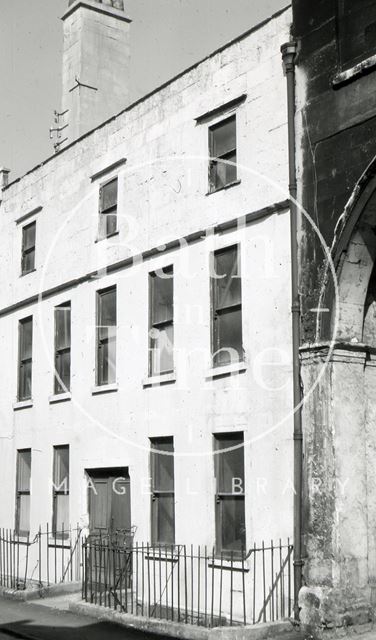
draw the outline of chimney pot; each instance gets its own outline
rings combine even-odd
[[[0,167],[0,190],[4,189],[7,185],[8,187],[9,179],[9,175],[10,171],[9,169]]]

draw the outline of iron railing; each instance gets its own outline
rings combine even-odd
[[[80,581],[82,565],[81,556],[81,545],[82,531],[79,526],[75,528],[69,527],[56,531],[51,530],[47,524],[44,530],[40,527],[37,533],[32,536],[28,534],[22,537],[16,532],[9,529],[0,528],[0,586],[11,589],[22,590],[31,587],[40,587],[63,582]]]
[[[82,542],[83,571],[82,596],[85,601],[131,614],[208,627],[243,625],[284,619],[291,616],[293,604],[292,583],[292,546],[290,542],[255,545],[246,553],[217,554],[214,550],[201,546],[175,545],[171,546],[136,543],[124,540],[120,543],[111,536],[90,536]]]

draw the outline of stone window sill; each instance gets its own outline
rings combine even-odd
[[[98,243],[109,239],[115,237],[119,235],[119,230],[116,230],[116,231],[106,236],[101,237],[97,237],[95,240],[95,243]]]
[[[337,73],[333,79],[332,84],[333,88],[338,88],[357,79],[358,78],[376,69],[376,55],[373,55],[350,68]]]
[[[234,181],[216,189],[211,190],[206,193],[206,196],[210,196],[211,195],[228,189],[238,185],[241,184],[241,180],[239,179],[235,181]]]
[[[50,404],[54,404],[71,400],[72,397],[70,392],[64,392],[66,393],[55,394],[49,397],[49,402]]]
[[[143,380],[143,387],[146,388],[154,386],[160,386],[164,384],[170,384],[176,382],[176,370],[166,373],[161,374],[156,376],[152,376],[148,377]]]
[[[31,399],[26,400],[13,402],[13,410],[16,411],[33,407],[33,402],[34,401]]]
[[[245,372],[247,369],[247,364],[243,361],[241,362],[231,363],[231,364],[215,367],[209,370],[206,374],[206,379],[212,379],[231,375]]]
[[[119,387],[118,388],[118,383],[111,383],[111,384],[96,386],[92,387],[92,395],[97,395],[106,393],[117,392]]]
[[[29,271],[22,273],[20,275],[21,278],[25,277],[31,274],[36,272],[36,270],[38,269],[34,268]]]

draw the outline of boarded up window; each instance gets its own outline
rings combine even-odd
[[[209,152],[210,156],[209,175],[209,189],[211,192],[222,188],[236,181],[237,177],[236,158],[237,160],[236,141],[236,117],[235,115],[210,127],[209,128]]]
[[[376,53],[376,4],[374,0],[359,0],[356,2],[353,0],[339,0],[338,11],[338,22],[339,44],[341,64],[344,67],[349,67],[363,60]]]
[[[245,547],[246,542],[245,533],[244,468],[244,438],[243,433],[234,433],[232,434],[219,434],[214,436],[216,491],[216,547],[218,552],[241,552]]]
[[[31,399],[32,389],[32,349],[33,327],[33,321],[31,316],[19,322],[19,346],[18,379],[18,400],[21,401]]]
[[[173,371],[173,353],[174,337],[173,314],[173,267],[171,266],[156,272],[149,273],[149,303],[150,307],[149,324],[149,374],[152,376]]]
[[[35,254],[36,232],[36,222],[33,222],[23,227],[22,232],[22,260],[21,269],[22,275],[29,273],[35,269]]]
[[[55,537],[67,538],[69,534],[69,445],[54,446],[53,477],[53,519],[52,526]]]
[[[211,284],[212,306],[212,348],[213,366],[219,366],[238,362],[243,360],[242,334],[242,307],[241,300],[240,253],[237,245],[218,251],[211,255]]]
[[[71,307],[70,302],[55,307],[55,379],[54,390],[55,394],[67,393],[70,389],[71,346]]]
[[[30,532],[30,497],[31,475],[31,449],[17,450],[17,469],[16,492],[16,520],[15,527],[16,531],[19,536],[27,536]]]
[[[112,383],[116,381],[116,306],[116,286],[112,288],[97,292],[97,372],[96,379],[97,385],[104,385]]]
[[[174,449],[172,437],[151,439],[151,469],[152,491],[151,525],[152,541],[155,544],[174,544],[175,540],[175,510],[174,505],[175,501],[174,492]]]
[[[100,191],[100,225],[99,234],[100,238],[109,237],[117,231],[117,212],[118,190],[118,179],[116,178],[101,186]]]

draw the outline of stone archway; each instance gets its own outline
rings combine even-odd
[[[371,620],[376,591],[376,183],[373,175],[357,191],[357,197],[352,199],[333,247],[333,253],[338,281],[338,322],[334,347],[319,384],[304,404],[302,412],[304,440],[303,522],[303,538],[306,554],[304,573],[305,585],[300,593],[301,621],[311,629],[338,626]],[[316,344],[303,346],[301,350],[301,370],[303,387],[306,392],[315,382],[329,354],[329,325],[321,324]],[[333,287],[326,282],[322,297],[327,302],[333,294]],[[330,329],[334,331],[333,312]]]

